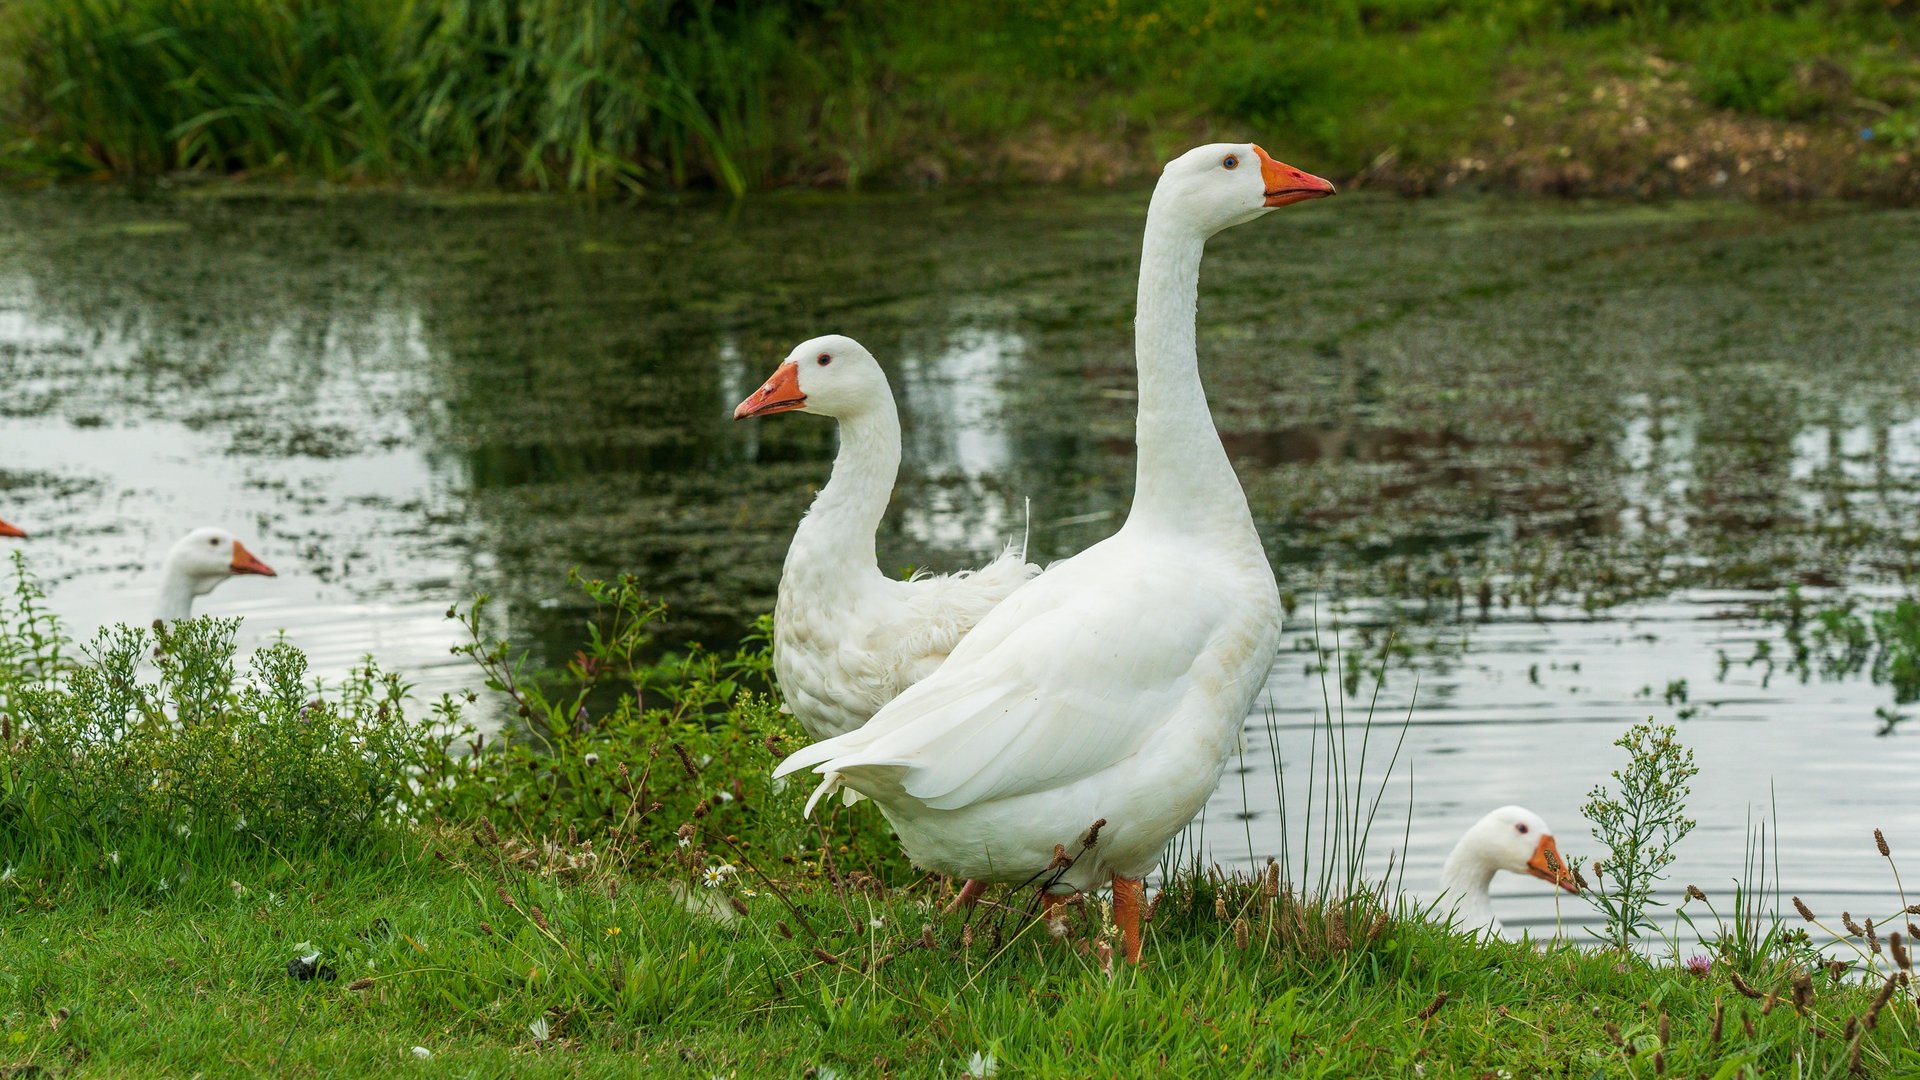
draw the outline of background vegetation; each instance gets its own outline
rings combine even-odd
[[[1144,174],[1182,147],[1209,136],[1257,137],[1329,175],[1416,191],[1470,184],[1540,191],[1735,191],[1763,195],[1834,193],[1920,198],[1914,154],[1920,139],[1920,6],[1909,0],[1497,0],[1481,4],[1446,0],[996,0],[932,6],[891,0],[411,0],[20,0],[0,14],[9,169],[30,176],[269,173],[344,181],[418,180],[588,191],[923,183],[984,179],[1108,181]]]

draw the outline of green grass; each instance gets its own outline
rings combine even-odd
[[[1910,0],[1801,3],[1767,0],[1502,0],[1487,4],[1442,0],[990,0],[938,7],[895,0],[800,0],[743,6],[711,0],[350,0],[22,0],[0,12],[0,113],[14,133],[0,161],[19,174],[152,176],[177,171],[312,176],[338,181],[418,180],[596,192],[710,186],[735,193],[768,186],[961,179],[1104,180],[1140,175],[1202,137],[1257,137],[1331,175],[1361,175],[1415,189],[1465,182],[1641,189],[1677,152],[1746,174],[1757,160],[1791,169],[1793,183],[1900,194],[1920,143],[1920,11]],[[1785,133],[1807,138],[1794,165],[1772,157]],[[1749,125],[1734,137],[1699,130],[1714,119]]]
[[[757,879],[758,895],[694,887],[701,910],[732,911],[711,898],[733,892],[746,913],[723,920],[690,911],[668,884],[602,866],[582,875],[557,868],[563,854],[510,861],[498,847],[451,834],[422,834],[386,861],[257,859],[210,867],[162,904],[101,874],[79,874],[47,893],[17,879],[0,888],[0,1063],[17,1075],[385,1075],[404,1067],[425,1075],[800,1075],[811,1067],[846,1076],[959,1076],[972,1053],[992,1053],[1003,1076],[1170,1075],[1408,1076],[1551,1075],[1654,1076],[1657,1050],[1669,1075],[1845,1075],[1850,1045],[1839,1034],[1871,1005],[1871,991],[1822,981],[1809,1015],[1744,999],[1726,979],[1568,949],[1476,944],[1415,920],[1389,919],[1339,951],[1264,916],[1256,893],[1234,891],[1227,921],[1191,882],[1164,899],[1149,926],[1145,967],[1104,971],[1092,912],[1077,916],[1063,941],[1019,915],[982,910],[969,936],[959,919],[928,911],[929,886],[889,892],[795,880],[785,883],[792,908]],[[1920,1067],[1912,1002],[1895,1001],[1862,1040],[1861,1059],[1878,1075],[1905,1075]],[[310,948],[338,973],[334,981],[293,979],[287,962]],[[1727,1010],[1718,1042],[1713,1037],[1715,1008]]]

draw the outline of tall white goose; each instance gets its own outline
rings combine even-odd
[[[1200,260],[1210,235],[1292,203],[1333,194],[1331,183],[1275,161],[1255,144],[1215,144],[1191,150],[1166,166],[1151,199],[1142,255],[1135,336],[1139,382],[1137,491],[1128,519],[1115,535],[1048,570],[993,609],[957,647],[944,665],[880,710],[864,727],[790,755],[775,775],[810,767],[825,778],[813,799],[843,784],[871,797],[890,820],[911,860],[925,869],[979,881],[1041,882],[1054,894],[1114,886],[1115,916],[1130,960],[1139,960],[1142,879],[1215,788],[1278,649],[1281,618],[1278,590],[1241,489],[1209,414],[1197,367],[1195,314]],[[1097,819],[1105,821],[1093,845],[1080,842]],[[1056,865],[1056,845],[1066,845],[1071,865]]]
[[[994,606],[1040,570],[1013,547],[977,571],[899,580],[880,572],[874,538],[891,495],[901,457],[901,429],[896,405],[884,372],[869,351],[849,337],[828,334],[797,345],[762,387],[735,408],[736,420],[798,410],[837,419],[840,445],[829,479],[798,526],[783,566],[774,613],[774,668],[782,692],[797,719],[814,739],[830,738],[858,728],[891,699],[941,665],[956,644]]]
[[[22,530],[17,527],[10,524],[3,520],[0,520],[0,537],[25,538],[27,534]]]
[[[1490,931],[1493,936],[1502,936],[1504,928],[1493,911],[1489,887],[1495,872],[1503,871],[1537,877],[1569,892],[1579,891],[1571,870],[1559,851],[1549,826],[1539,815],[1519,806],[1507,806],[1491,811],[1465,832],[1447,859],[1440,878],[1443,891],[1441,909],[1453,912],[1455,928],[1472,934]]]
[[[244,575],[277,576],[271,568],[252,554],[232,533],[220,528],[205,527],[193,530],[172,546],[163,563],[156,618],[169,621],[189,618],[194,599],[207,594],[229,578]]]

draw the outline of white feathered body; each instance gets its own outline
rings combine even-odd
[[[885,813],[911,859],[923,869],[978,881],[1041,881],[1054,891],[1091,891],[1116,878],[1140,879],[1156,865],[1168,842],[1199,812],[1218,784],[1279,649],[1282,611],[1277,587],[1239,483],[1211,418],[1198,370],[1195,324],[1199,267],[1207,236],[1263,213],[1264,174],[1232,167],[1267,156],[1250,147],[1202,147],[1170,165],[1156,188],[1143,247],[1135,340],[1139,379],[1136,493],[1127,521],[1116,534],[1030,581],[986,615],[939,668],[885,706],[862,728],[800,750],[781,763],[776,776],[809,768],[824,777],[814,800],[843,785],[869,797]],[[1075,861],[1046,878],[1058,844]],[[1080,839],[1102,818],[1097,844],[1083,849]]]
[[[945,575],[922,574],[909,580],[889,579],[870,564],[864,568],[839,565],[830,552],[813,551],[803,531],[790,549],[774,610],[774,670],[789,709],[813,739],[826,739],[859,728],[887,703],[934,671],[984,616],[1039,570],[1025,561],[1023,552],[1013,547],[981,569]]]
[[[1249,524],[1238,550],[1196,550],[1185,536],[1132,527],[1053,567],[991,612],[955,649],[949,665],[905,692],[858,731],[800,751],[781,765],[782,774],[814,764],[829,776],[823,792],[839,781],[872,798],[887,816],[916,866],[981,881],[1024,882],[1046,871],[1058,843],[1072,852],[1095,820],[1106,819],[1096,844],[1057,881],[1060,890],[1090,891],[1114,875],[1140,878],[1157,863],[1167,842],[1197,814],[1215,788],[1278,651],[1281,608],[1275,581]]]

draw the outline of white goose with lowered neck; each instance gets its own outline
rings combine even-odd
[[[163,561],[156,618],[169,621],[189,618],[194,600],[205,595],[230,578],[244,575],[277,576],[271,568],[251,553],[232,533],[220,528],[205,527],[193,530],[173,545]]]
[[[1539,878],[1567,891],[1578,893],[1577,881],[1559,851],[1549,826],[1538,814],[1519,806],[1505,806],[1488,813],[1465,832],[1447,859],[1441,874],[1442,911],[1452,911],[1454,928],[1469,933],[1490,932],[1494,937],[1503,936],[1504,928],[1492,909],[1490,883],[1499,870]]]
[[[1116,534],[1041,574],[986,615],[939,669],[892,701],[859,730],[804,749],[784,760],[776,776],[808,767],[825,777],[814,799],[844,784],[875,800],[917,866],[959,878],[1040,884],[1052,894],[1115,887],[1115,913],[1130,959],[1139,959],[1142,880],[1169,841],[1197,814],[1217,784],[1280,645],[1279,593],[1240,487],[1209,414],[1198,373],[1195,324],[1199,263],[1208,237],[1291,203],[1332,194],[1332,184],[1279,163],[1251,144],[1215,144],[1190,151],[1166,166],[1151,199],[1142,256],[1135,337],[1139,380],[1137,491],[1128,519]],[[1063,846],[1071,865],[1055,863],[1056,844]]]
[[[806,340],[792,351],[763,386],[735,408],[736,420],[797,410],[832,417],[838,422],[839,448],[830,477],[799,524],[785,560],[774,613],[774,669],[788,706],[810,736],[823,740],[858,728],[886,703],[934,670],[983,616],[1040,569],[1012,547],[980,570],[899,580],[880,572],[874,539],[893,491],[901,458],[901,428],[896,404],[883,370],[870,352],[850,337],[829,335]]]

